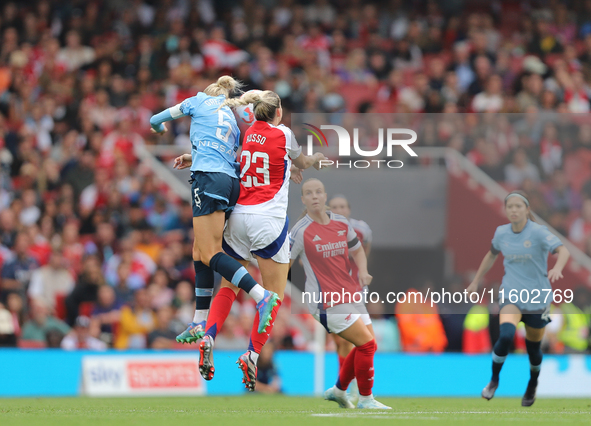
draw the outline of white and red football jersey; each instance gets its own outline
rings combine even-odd
[[[372,232],[370,227],[365,221],[349,218],[349,222],[350,224],[356,232],[359,240],[364,247],[372,242]],[[352,277],[358,282],[358,268],[353,261],[351,272]]]
[[[305,291],[313,295],[311,300],[320,300],[320,293],[323,293],[322,300],[324,301],[323,308],[331,307],[326,303],[332,299],[325,294],[336,292],[340,294],[344,293],[352,295],[359,291],[359,284],[352,277],[349,272],[351,268],[349,256],[349,250],[357,250],[361,245],[356,233],[345,217],[331,212],[327,212],[331,220],[329,224],[323,225],[314,221],[307,215],[292,228],[290,237],[291,255],[292,260],[301,255],[306,276]]]
[[[287,216],[288,194],[291,164],[291,160],[297,158],[301,153],[301,148],[297,143],[291,130],[283,125],[275,126],[263,121],[256,121],[245,133],[242,148],[240,165],[241,171],[241,185],[239,198],[232,214],[250,213],[282,218]]]

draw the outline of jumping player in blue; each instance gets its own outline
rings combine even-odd
[[[563,278],[562,271],[570,255],[560,240],[545,227],[535,222],[529,208],[529,202],[525,194],[519,191],[510,193],[505,199],[505,210],[510,223],[497,227],[490,250],[485,256],[472,282],[468,288],[468,292],[476,292],[480,281],[493,265],[499,253],[503,253],[505,272],[500,290],[500,336],[493,348],[492,379],[482,392],[482,397],[488,400],[492,399],[499,384],[499,374],[514,338],[517,324],[521,321],[525,324],[526,334],[526,346],[530,363],[530,378],[522,402],[522,406],[530,406],[534,403],[542,359],[541,343],[544,333],[544,327],[550,322],[549,311],[552,298],[550,282]],[[549,253],[558,254],[557,260],[553,268],[548,271],[547,261]]]
[[[240,84],[230,76],[223,76],[196,95],[151,117],[150,122],[153,133],[162,134],[167,131],[164,122],[186,116],[191,116],[190,137],[193,152],[177,157],[174,162],[174,168],[183,169],[190,167],[191,173],[194,240],[193,254],[195,273],[196,310],[193,321],[184,332],[177,336],[177,341],[184,343],[192,343],[203,337],[214,286],[214,270],[233,284],[250,294],[257,303],[257,309],[259,313],[259,332],[264,332],[271,319],[272,310],[277,304],[278,297],[276,293],[266,290],[256,282],[240,263],[222,251],[222,239],[225,221],[235,206],[240,192],[239,164],[236,160],[240,134],[235,117],[231,109],[227,107],[218,108]]]

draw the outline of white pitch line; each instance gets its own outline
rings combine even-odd
[[[532,415],[547,414],[575,415],[578,414],[591,414],[591,412],[585,411],[540,411],[536,412],[504,411],[413,411],[395,412],[387,411],[379,412],[370,411],[366,412],[354,412],[332,413],[319,413],[309,414],[313,417],[332,417],[355,418],[373,418],[382,419],[386,418],[440,420],[444,417],[424,416],[417,417],[416,415],[424,415],[443,414],[447,415],[476,414],[489,414],[514,415],[511,417],[503,417],[503,420],[523,421],[528,420],[528,416]],[[559,422],[566,421],[571,421],[568,419],[560,419]],[[516,415],[521,415],[521,417],[514,417]],[[555,418],[553,422],[558,421]]]

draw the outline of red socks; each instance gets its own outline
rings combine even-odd
[[[274,307],[272,311],[272,316],[270,325],[266,329],[266,333],[258,333],[259,313],[257,312],[254,319],[250,337],[250,341],[249,345],[248,350],[253,351],[258,354],[260,354],[262,348],[267,341],[273,328],[275,319],[276,319],[278,311],[283,301],[278,300],[277,306]]]
[[[358,348],[354,347],[348,355],[342,362],[338,377],[336,386],[342,390],[346,390],[351,382],[355,377],[355,358]]]
[[[357,352],[355,358],[355,378],[356,376],[360,395],[364,396],[368,396],[372,394],[372,390],[374,377],[374,371],[373,364],[376,347],[375,340],[372,339],[371,341],[361,346],[357,347]]]
[[[213,299],[207,321],[205,334],[215,338],[217,334],[221,329],[226,319],[230,312],[232,305],[236,298],[236,295],[233,290],[227,287],[222,287]],[[266,333],[258,334],[259,313],[256,313],[250,339],[249,350],[259,353],[266,342],[271,332],[278,310],[281,305],[280,299],[277,305],[273,308],[271,325],[267,327]]]
[[[339,373],[339,376],[336,385],[340,390],[346,390],[353,378],[357,378],[360,395],[367,396],[371,395],[372,391],[374,374],[373,361],[376,348],[375,340],[372,340],[363,345],[354,348],[345,359]]]
[[[216,335],[220,331],[222,326],[230,312],[233,303],[236,298],[236,295],[233,290],[227,287],[222,287],[215,296],[211,305],[205,329],[206,331],[205,335],[208,335],[215,339]]]

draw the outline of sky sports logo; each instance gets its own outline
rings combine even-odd
[[[335,161],[331,160],[323,160],[320,162],[322,167],[334,166],[337,168],[352,168],[365,169],[374,165],[397,169],[403,167],[403,162],[400,160],[391,159],[395,147],[402,147],[411,158],[418,156],[410,147],[417,139],[417,134],[413,129],[395,128],[378,128],[378,145],[375,149],[369,150],[362,149],[359,142],[359,128],[353,128],[353,149],[357,156],[366,157],[380,157],[380,159],[360,159],[356,160],[342,161],[343,158],[351,157],[351,137],[349,131],[340,126],[334,125],[321,125],[319,128],[308,123],[302,123],[310,128],[304,128],[310,133],[307,138],[307,155],[313,155],[314,136],[319,143],[321,147],[328,147],[328,139],[322,130],[333,130],[336,134],[338,141],[338,153],[339,159]],[[402,135],[410,136],[408,139],[397,139]],[[386,147],[386,158],[381,158]]]

